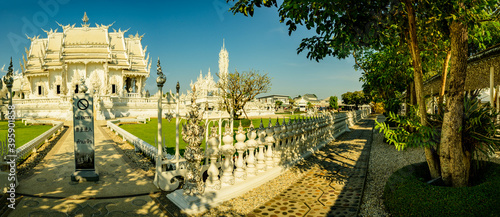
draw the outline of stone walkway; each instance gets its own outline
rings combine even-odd
[[[104,125],[104,122],[96,122],[95,131],[96,167],[100,176],[100,180],[96,182],[71,182],[71,175],[74,171],[74,155],[73,130],[71,126],[59,141],[41,162],[34,168],[31,176],[21,179],[15,194],[21,195],[21,200],[17,202],[16,209],[11,211],[9,216],[109,216],[165,216],[164,212],[154,203],[153,194],[157,195],[159,190],[153,185],[153,180],[147,177],[139,171],[131,168],[124,160],[114,146],[113,141],[99,126]]]
[[[164,203],[158,189],[153,185],[153,181],[138,170],[132,169],[115,148],[112,140],[100,126],[105,122],[96,122],[95,132],[96,160],[100,178],[99,182],[72,182],[70,177],[74,169],[73,140],[73,130],[71,126],[43,160],[33,170],[31,176],[22,178],[16,192],[20,199],[16,203],[16,209],[10,212],[8,216],[167,216],[160,207],[175,215],[180,212],[170,212],[176,208]],[[374,115],[362,120],[336,141],[326,146],[305,161],[295,167],[307,173],[304,177],[277,196],[251,212],[248,216],[356,216],[359,211],[366,176],[371,140]],[[160,202],[160,206],[155,201]]]
[[[374,115],[362,120],[352,128],[350,133],[346,133],[336,141],[326,146],[309,158],[303,163],[297,166],[302,169],[309,171],[301,180],[291,186],[280,194],[256,209],[246,216],[357,216],[360,206],[368,166],[372,135],[372,130],[374,123]]]

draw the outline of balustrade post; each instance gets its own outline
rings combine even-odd
[[[283,127],[279,125],[279,120],[277,117],[276,124],[274,130],[274,136],[276,141],[275,144],[273,159],[274,166],[278,166],[280,164],[282,152],[281,149],[280,141],[281,143],[281,133],[283,129]]]
[[[286,127],[287,129],[287,135],[286,152],[286,157],[287,161],[291,161],[293,153],[292,154],[293,130],[292,119],[290,118]]]
[[[240,120],[238,130],[236,136],[237,143],[235,145],[236,151],[237,149],[238,155],[235,163],[236,169],[233,176],[235,176],[237,180],[244,180],[247,178],[247,174],[245,170],[245,159],[243,158],[243,154],[246,150],[247,148],[245,142],[244,142],[246,138],[245,133],[242,126]]]
[[[210,157],[210,165],[207,171],[208,175],[208,177],[206,183],[206,187],[210,189],[216,190],[220,190],[221,186],[221,182],[219,179],[219,170],[216,164],[217,160],[218,159],[220,154],[219,152],[219,148],[218,147],[220,142],[218,138],[218,134],[217,132],[218,130],[216,126],[211,127],[211,133],[210,138],[207,142],[210,147],[207,151],[207,152]]]
[[[266,171],[265,156],[265,152],[264,150],[266,142],[265,139],[266,133],[265,129],[263,125],[262,118],[261,121],[258,131],[258,146],[259,148],[257,156],[257,168],[258,172],[262,172]]]
[[[257,135],[257,134],[254,129],[253,123],[251,121],[250,127],[247,132],[248,141],[247,139],[246,144],[246,145],[248,149],[248,156],[246,160],[247,162],[247,166],[246,170],[248,176],[254,176],[258,173],[257,172],[255,165],[255,160],[254,151],[257,146],[257,142],[255,139]]]
[[[272,125],[272,121],[270,117],[268,127],[266,130],[267,137],[265,138],[267,146],[266,155],[266,165],[268,169],[272,168],[274,167],[273,152],[273,147],[272,147],[275,142],[275,140],[273,136],[274,132],[274,128]]]
[[[222,166],[223,172],[221,179],[222,183],[228,185],[233,185],[234,183],[233,166],[233,156],[235,152],[235,149],[233,145],[233,134],[229,124],[227,123],[226,123],[224,135],[223,140],[224,145],[221,148],[222,153],[224,156],[224,162]]]

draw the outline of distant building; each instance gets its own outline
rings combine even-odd
[[[269,96],[265,96],[256,98],[258,102],[259,102],[271,107],[274,107],[276,102],[279,101],[283,102],[282,106],[286,107],[287,106],[290,104],[289,99],[291,97],[284,95],[267,95]]]
[[[306,111],[307,107],[308,107],[308,103],[311,103],[313,107],[321,107],[322,105],[322,101],[318,100],[317,96],[314,94],[306,94],[302,96],[294,98],[295,101],[297,106],[298,106],[300,111]]]

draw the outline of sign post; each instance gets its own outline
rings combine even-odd
[[[71,181],[77,181],[81,179],[84,181],[99,181],[99,175],[95,167],[95,158],[94,135],[93,105],[93,97],[86,93],[75,94],[73,98],[73,120],[75,156],[75,171],[71,177]]]

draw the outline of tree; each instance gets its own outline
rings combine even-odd
[[[330,96],[329,101],[329,106],[333,109],[337,110],[338,108],[338,100],[337,96]]]
[[[365,104],[369,102],[362,91],[356,91],[354,92],[347,92],[341,95],[343,103],[346,104],[354,104],[356,109],[358,109],[358,106],[361,104]]]
[[[446,184],[453,186],[466,186],[469,180],[470,162],[470,155],[463,147],[462,135],[464,102],[464,83],[466,76],[469,31],[474,28],[483,28],[479,24],[484,21],[497,20],[499,2],[495,0],[488,0],[466,1],[461,0],[439,1],[390,0],[374,1],[345,1],[341,0],[325,1],[314,0],[304,1],[285,0],[279,7],[280,22],[285,22],[289,30],[289,34],[296,30],[298,25],[304,25],[308,29],[315,29],[317,34],[309,38],[303,38],[297,51],[309,50],[307,58],[318,61],[330,55],[340,58],[344,58],[358,51],[382,48],[387,41],[392,39],[395,34],[400,35],[407,45],[409,50],[413,68],[413,82],[418,110],[416,114],[422,127],[427,127],[427,118],[423,90],[423,80],[422,51],[425,47],[426,42],[434,40],[434,36],[443,35],[450,38],[450,53],[451,64],[449,76],[451,86],[447,94],[447,102],[442,127],[441,140],[436,149],[439,153],[433,151],[432,146],[424,145],[426,158],[432,178],[440,175]],[[254,7],[278,7],[277,0],[238,0],[231,9],[235,13],[242,13],[246,16],[253,16]],[[474,37],[482,37],[489,34],[484,31],[476,31]]]
[[[310,109],[313,107],[312,103],[310,102],[307,103],[307,108]]]
[[[218,83],[216,85],[220,90],[220,95],[222,98],[224,107],[233,119],[238,119],[243,112],[248,119],[245,110],[244,112],[244,107],[246,103],[254,99],[256,95],[268,92],[271,86],[271,79],[265,74],[262,75],[257,72],[250,70],[250,71],[239,73],[237,70],[233,73],[229,73],[226,78],[221,78],[219,74],[216,75],[220,78]]]
[[[281,106],[283,103],[283,102],[278,100],[278,101],[275,102],[275,104],[277,108]]]

